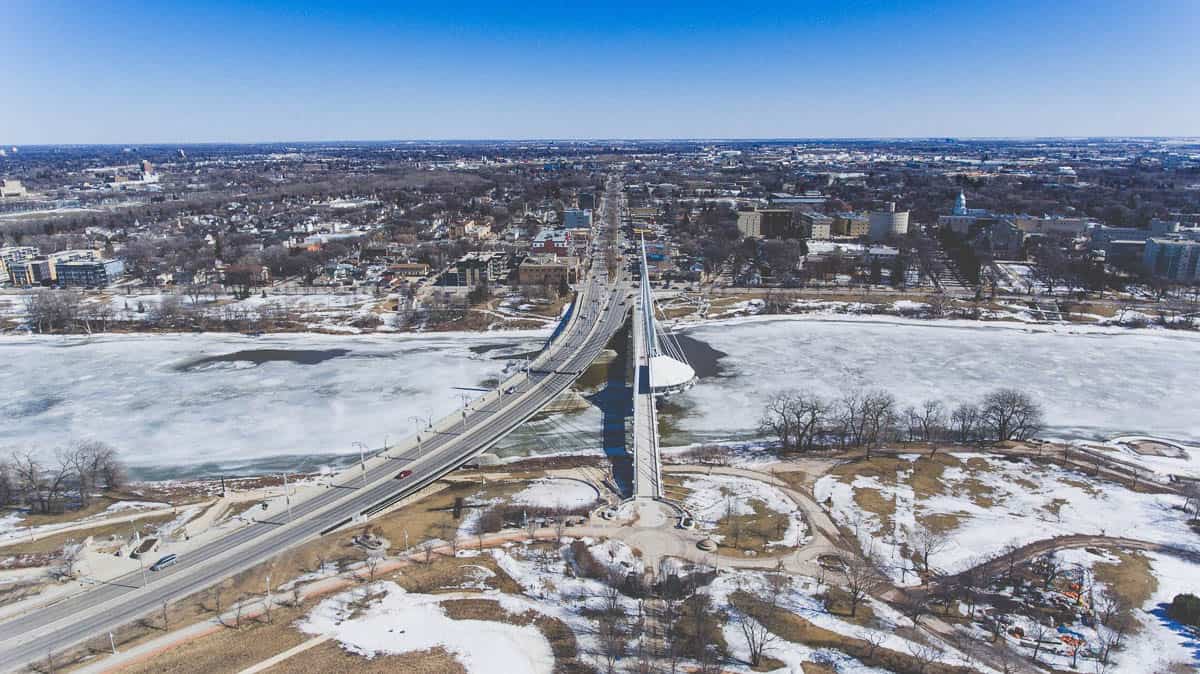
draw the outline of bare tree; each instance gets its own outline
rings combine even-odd
[[[918,674],[923,674],[928,671],[931,665],[941,659],[944,653],[941,649],[935,646],[913,642],[909,642],[907,649],[913,661],[914,671]]]
[[[553,525],[554,536],[556,544],[561,544],[565,536],[566,524],[568,517],[567,512],[561,508],[557,508],[554,514]]]
[[[932,442],[941,439],[946,427],[946,416],[943,404],[937,400],[926,400],[920,408],[910,407],[906,410],[909,438],[915,441]]]
[[[874,590],[880,587],[881,579],[873,564],[869,560],[856,558],[848,561],[844,566],[843,572],[845,579],[848,598],[850,605],[850,615],[855,616],[858,608]]]
[[[955,407],[950,418],[950,423],[955,439],[960,443],[966,444],[974,441],[978,434],[979,419],[981,414],[979,409],[976,405],[969,403],[962,403]]]
[[[1025,393],[1012,389],[998,389],[985,397],[981,407],[981,420],[990,437],[999,442],[1028,439],[1041,429],[1043,415],[1041,407]]]
[[[745,641],[750,655],[750,663],[751,667],[757,667],[761,664],[766,653],[777,638],[766,626],[752,615],[743,613],[738,615],[738,625]]]
[[[1033,662],[1038,662],[1038,657],[1044,641],[1051,637],[1055,633],[1052,628],[1038,621],[1032,629],[1032,634],[1030,635],[1035,641],[1034,651],[1032,656]]]
[[[926,575],[931,573],[930,562],[930,557],[946,549],[951,542],[949,536],[942,532],[937,531],[926,526],[918,525],[909,539],[921,560]]]

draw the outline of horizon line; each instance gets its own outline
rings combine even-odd
[[[825,142],[848,141],[940,141],[945,142],[964,141],[968,142],[987,141],[1080,141],[1084,140],[1111,141],[1125,140],[1134,141],[1161,141],[1168,140],[1200,142],[1200,135],[1132,135],[1110,134],[1106,135],[1056,135],[973,136],[938,135],[926,136],[805,136],[687,137],[481,137],[350,139],[268,140],[238,141],[231,140],[187,141],[101,142],[45,143],[1,143],[0,147],[54,148],[192,146],[247,145],[385,144],[390,143],[406,144],[437,143],[605,143],[618,142],[639,143],[662,142]]]

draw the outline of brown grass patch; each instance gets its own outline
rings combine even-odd
[[[944,534],[955,530],[959,527],[964,516],[959,514],[939,513],[935,513],[924,515],[918,513],[921,523],[929,530],[935,533]]]
[[[436,557],[430,565],[416,564],[405,567],[395,575],[394,581],[408,591],[428,594],[443,591],[457,591],[466,582],[476,582],[477,578],[473,569],[484,568],[495,574],[482,581],[489,588],[512,594],[520,594],[521,586],[499,567],[491,556],[482,556],[472,558]]]
[[[377,655],[369,659],[346,651],[335,641],[331,640],[318,645],[267,670],[271,674],[324,674],[332,672],[352,672],[364,674],[392,674],[399,671],[408,674],[466,674],[466,669],[449,653],[442,648],[391,655]]]
[[[113,535],[129,539],[135,532],[140,532],[144,536],[153,534],[155,527],[172,520],[177,516],[169,513],[135,520],[68,531],[44,537],[33,541],[17,541],[0,547],[0,554],[18,554],[53,553],[69,543],[82,541],[90,536],[99,541],[106,540]]]
[[[1157,589],[1157,580],[1152,571],[1150,559],[1139,551],[1128,551],[1117,549],[1109,549],[1120,561],[1113,563],[1101,561],[1094,564],[1093,569],[1096,580],[1102,582],[1131,607],[1142,607]]]
[[[272,623],[268,624],[259,619],[244,620],[242,629],[222,629],[204,637],[184,642],[141,662],[125,667],[122,671],[137,674],[169,673],[176,674],[215,672],[236,672],[269,658],[308,640],[311,636],[302,633],[291,627],[292,622],[304,615],[306,609],[301,607],[289,608],[278,607],[272,611]]]
[[[481,598],[447,600],[440,604],[447,616],[454,620],[481,620],[521,626],[531,625],[537,628],[548,641],[555,659],[555,672],[592,672],[592,668],[580,662],[577,642],[573,633],[568,626],[559,619],[530,611],[520,614],[508,613],[496,600]]]

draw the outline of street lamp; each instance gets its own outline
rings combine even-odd
[[[421,432],[421,424],[425,422],[425,418],[415,415],[409,417],[409,420],[417,424],[417,432],[416,437],[418,453],[418,458],[422,452],[421,448],[422,440],[420,430]]]
[[[353,445],[359,447],[360,457],[360,462],[362,482],[365,487],[366,484],[365,454],[366,445],[359,441],[354,441]]]

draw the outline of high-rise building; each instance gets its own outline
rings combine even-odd
[[[1147,272],[1156,277],[1183,283],[1191,283],[1200,281],[1200,241],[1151,238],[1146,241],[1143,257],[1143,264]]]
[[[909,211],[897,211],[894,202],[888,202],[883,211],[871,212],[869,216],[869,236],[872,241],[883,241],[892,236],[904,236],[908,232],[909,216]]]

